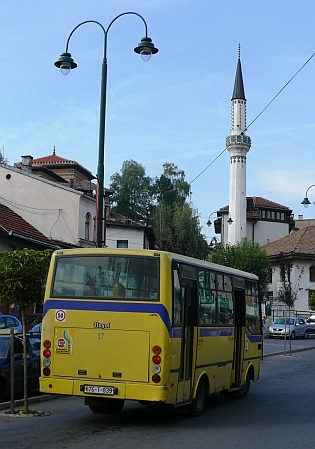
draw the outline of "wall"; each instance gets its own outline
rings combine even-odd
[[[84,231],[85,215],[87,211],[91,211],[92,218],[95,214],[95,199],[87,197],[80,192],[60,185],[29,173],[10,167],[0,165],[0,201],[22,217],[49,238],[63,241],[71,244],[78,245],[80,237],[84,239]]]

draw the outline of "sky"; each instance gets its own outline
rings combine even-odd
[[[199,215],[203,232],[209,240],[214,234],[213,226],[205,226],[210,215],[212,223],[218,210],[229,203],[229,153],[225,149],[225,138],[230,134],[231,118],[231,98],[234,84],[239,44],[247,106],[247,135],[251,137],[252,145],[247,157],[247,196],[260,196],[290,208],[296,217],[315,218],[315,203],[305,209],[301,204],[307,188],[315,183],[314,165],[315,117],[315,57],[313,57],[259,117],[254,120],[315,52],[314,27],[315,3],[311,0],[220,0],[114,0],[17,0],[0,4],[0,148],[10,165],[21,160],[22,154],[38,158],[52,154],[55,146],[56,155],[79,162],[95,175],[97,170],[101,71],[104,48],[104,33],[98,25],[90,23],[80,26],[71,37],[69,50],[78,67],[66,77],[53,65],[65,48],[69,33],[82,22],[95,19],[106,29],[114,18],[125,12],[136,12],[144,18],[148,26],[148,33],[159,52],[145,63],[133,50],[145,35],[144,24],[140,18],[132,14],[118,17],[107,32],[107,54],[108,66],[106,119],[105,186],[109,186],[111,175],[120,171],[124,161],[132,159],[143,165],[149,177],[160,176],[165,162],[173,163],[186,174],[186,181],[191,182],[191,202]],[[311,202],[315,201],[315,187],[307,192]]]

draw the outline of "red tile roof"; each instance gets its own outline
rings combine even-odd
[[[0,204],[0,226],[8,233],[12,232],[16,234],[20,235],[24,237],[33,239],[43,243],[53,245],[53,242],[29,223],[16,213],[8,207],[4,205]]]
[[[261,207],[275,209],[285,209],[290,210],[288,207],[272,201],[264,198],[262,197],[248,197],[246,198],[247,202],[247,208],[250,204],[251,207]],[[228,205],[221,208],[219,209],[222,210],[229,210],[229,205]]]
[[[264,246],[263,248],[266,249],[268,256],[272,257],[280,254],[281,253],[293,255],[299,255],[301,256],[306,255],[315,257],[315,226],[309,226],[301,228],[297,231],[293,231],[288,235],[271,243]]]
[[[75,161],[66,159],[55,154],[53,154],[51,155],[35,159],[33,159],[32,164],[32,165],[36,166],[40,165],[53,164],[79,164]]]

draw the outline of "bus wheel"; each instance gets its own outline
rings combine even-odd
[[[124,399],[114,399],[111,398],[104,400],[104,402],[101,408],[102,408],[102,413],[120,413],[124,405]]]
[[[102,406],[90,405],[89,406],[90,410],[94,413],[103,413]]]
[[[192,402],[189,406],[188,411],[189,416],[199,416],[204,411],[206,400],[207,393],[205,379],[201,378],[198,385],[196,394],[195,398],[193,398]]]
[[[248,392],[250,387],[251,376],[249,370],[246,377],[245,383],[240,389],[231,393],[231,396],[235,398],[241,398],[245,396]]]

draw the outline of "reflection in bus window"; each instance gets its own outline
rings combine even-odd
[[[52,288],[52,297],[77,297],[106,299],[115,297],[120,298],[136,300],[159,300],[159,259],[140,257],[126,257],[106,255],[93,256],[87,257],[67,257],[57,258],[57,261]]]

